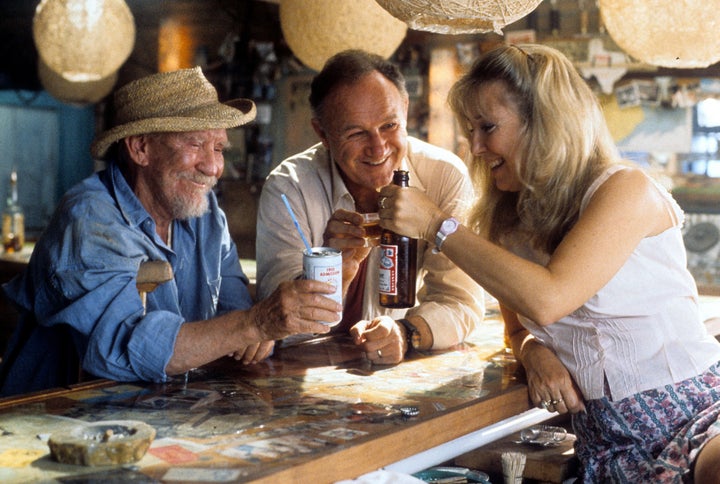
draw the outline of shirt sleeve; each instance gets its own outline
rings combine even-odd
[[[164,369],[172,355],[176,336],[184,320],[180,315],[169,311],[151,311],[145,314],[135,283],[137,271],[142,260],[135,257],[125,257],[105,251],[94,250],[94,257],[84,257],[82,265],[63,267],[51,274],[51,284],[40,286],[34,309],[39,324],[46,326],[65,324],[72,328],[82,361],[83,369],[96,376],[123,381],[143,380],[160,382],[166,379]],[[89,245],[84,243],[86,254]]]
[[[257,289],[258,299],[267,298],[282,282],[302,277],[302,254],[305,246],[290,216],[281,196],[285,195],[298,221],[299,228],[312,246],[322,245],[322,235],[325,225],[331,214],[331,207],[324,201],[329,196],[322,192],[321,182],[315,172],[309,176],[297,172],[301,169],[293,162],[285,161],[265,181],[260,198],[257,219],[257,237],[256,248],[257,270]],[[301,177],[303,181],[302,186],[298,183]]]

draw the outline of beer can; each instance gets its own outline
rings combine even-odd
[[[327,296],[342,305],[342,254],[340,250],[327,247],[314,247],[303,251],[303,275],[305,279],[311,280],[315,280],[331,284],[336,288],[335,292]],[[332,322],[322,322],[330,326],[334,326],[338,324],[343,316],[341,312],[339,320]]]

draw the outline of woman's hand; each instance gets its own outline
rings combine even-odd
[[[564,365],[552,351],[535,340],[529,340],[523,346],[521,360],[527,375],[530,398],[537,407],[560,413],[576,413],[585,410],[581,394]]]
[[[393,185],[389,185],[382,188],[380,192],[379,207],[380,225],[397,233],[413,238],[426,240],[432,243],[442,221],[449,217],[437,205],[418,189],[413,187],[403,188]]]
[[[522,326],[516,313],[500,302],[499,307],[506,329],[506,334],[515,356],[525,369],[529,388],[529,396],[535,406],[560,413],[577,413],[585,409],[581,394],[568,371],[553,351],[539,342]]]

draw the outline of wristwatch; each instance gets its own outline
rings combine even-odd
[[[450,217],[442,222],[438,231],[435,237],[435,248],[434,250],[436,253],[441,251],[441,247],[448,236],[452,234],[458,229],[460,223],[455,217]]]
[[[399,319],[398,322],[404,326],[407,338],[407,348],[410,349],[410,348],[417,349],[421,346],[421,337],[420,333],[417,329],[409,320],[405,319]]]

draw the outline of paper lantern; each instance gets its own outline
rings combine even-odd
[[[407,27],[403,22],[395,18],[382,8],[373,0],[281,0],[279,9],[281,28],[287,44],[297,58],[307,66],[317,71],[321,70],[327,59],[338,52],[348,49],[362,49],[389,58],[395,51],[406,35]]]
[[[608,33],[620,48],[633,57],[650,65],[674,68],[703,68],[720,61],[720,36],[718,32],[720,25],[720,0],[600,0],[599,7],[602,20]]]
[[[502,34],[501,28],[518,20],[530,13],[540,4],[542,0],[390,0],[376,0],[378,4],[394,16],[403,21],[412,29],[445,34],[464,34],[494,32]]]
[[[42,85],[47,92],[56,99],[67,104],[78,105],[92,104],[101,100],[111,92],[117,81],[118,77],[117,71],[113,73],[109,76],[95,81],[79,82],[69,81],[51,69],[40,58],[38,61],[38,76]]]
[[[135,40],[135,26],[133,17],[124,0],[42,0],[37,7],[33,20],[33,37],[41,59],[47,66],[67,80],[75,82],[97,81],[108,77],[118,70],[132,52]]]

